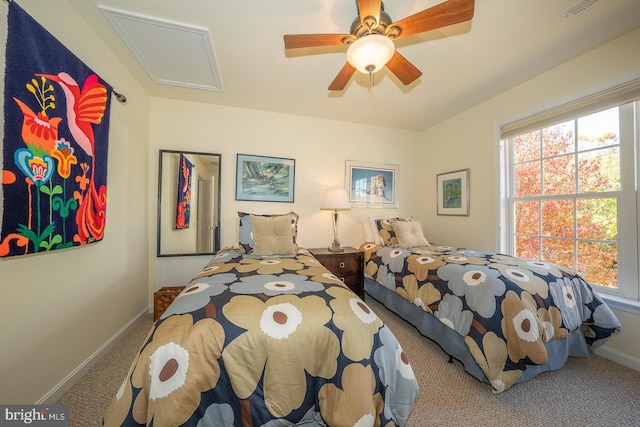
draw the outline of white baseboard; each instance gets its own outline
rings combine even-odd
[[[604,345],[593,351],[598,355],[627,367],[636,371],[640,372],[640,359],[635,358],[626,354],[610,348]]]
[[[147,307],[139,313],[113,336],[62,380],[58,384],[35,403],[38,404],[52,404],[59,400],[62,396],[67,391],[87,373],[92,367],[96,365],[117,342],[128,333],[130,329],[142,316],[147,314],[151,311],[151,307]]]

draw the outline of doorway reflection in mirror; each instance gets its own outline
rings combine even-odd
[[[160,150],[159,171],[158,214],[158,256],[176,256],[213,254],[219,250],[219,219],[220,205],[219,201],[220,177],[220,155],[213,153],[190,152],[170,150]],[[185,222],[178,227],[180,209],[176,207],[176,203],[180,204],[184,199],[180,197],[186,184],[190,184],[190,197],[188,201],[190,214],[181,216]],[[190,177],[184,181],[177,178],[182,176],[183,166],[182,159],[186,160],[186,164],[191,164]]]

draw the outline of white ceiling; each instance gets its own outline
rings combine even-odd
[[[640,26],[640,0],[600,0],[575,18],[568,19],[559,15],[580,0],[476,0],[474,17],[471,21],[396,41],[397,50],[422,71],[424,75],[409,86],[404,86],[387,69],[375,74],[374,86],[370,88],[368,75],[357,74],[342,92],[330,92],[327,88],[346,61],[343,48],[284,50],[283,34],[330,33],[346,34],[357,13],[356,0],[183,0],[179,2],[152,0],[68,0],[81,16],[115,52],[152,96],[392,127],[413,130],[422,130],[520,83]],[[147,18],[200,28],[209,32],[223,92],[155,83],[100,11],[98,5]],[[442,0],[385,0],[385,10],[395,21],[439,3]],[[189,71],[182,61],[170,60],[170,73],[178,79]],[[156,50],[166,57],[173,43],[158,36]],[[184,46],[184,52],[192,52],[191,46]],[[117,82],[110,82],[119,91]]]

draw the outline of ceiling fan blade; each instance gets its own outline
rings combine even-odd
[[[343,45],[343,39],[350,37],[348,34],[302,34],[298,35],[284,35],[284,41],[286,49],[304,48],[328,46]]]
[[[403,56],[396,51],[390,61],[386,65],[389,69],[404,85],[408,85],[414,81],[422,75],[422,72],[417,68]]]
[[[357,0],[358,12],[361,22],[363,26],[370,29],[375,28],[379,24],[380,14],[382,4],[381,0]],[[367,22],[367,17],[370,17],[371,22]]]
[[[347,62],[327,89],[334,91],[340,91],[344,89],[356,70],[352,65]]]
[[[474,0],[449,0],[422,11],[391,24],[390,27],[398,27],[399,33],[395,38],[397,39],[417,34],[439,28],[470,20],[474,14]]]

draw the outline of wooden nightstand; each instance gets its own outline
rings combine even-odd
[[[344,247],[344,252],[332,252],[325,248],[314,248],[309,250],[318,260],[324,266],[347,285],[353,291],[364,300],[365,296],[364,287],[364,276],[363,272],[364,262],[364,253],[352,247]]]

